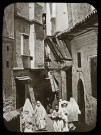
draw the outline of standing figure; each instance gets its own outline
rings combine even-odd
[[[68,103],[69,102],[64,100],[62,101],[61,102],[61,110],[63,113],[64,124],[63,131],[69,131],[68,124],[68,112],[69,114],[67,107]]]
[[[45,109],[40,102],[41,101],[37,101],[35,109],[35,118],[36,130],[46,130],[46,120],[45,122],[46,118],[46,110]]]
[[[33,113],[34,111],[30,102],[29,99],[26,99],[23,109],[22,118],[22,123],[24,128],[24,132],[33,132]]]
[[[63,100],[61,98],[59,101],[59,110],[61,110],[61,104]]]
[[[79,107],[77,103],[73,97],[72,98],[71,96],[70,101],[67,107],[69,113],[68,116],[69,125],[69,129],[73,131],[74,130],[76,129],[76,126],[75,126],[78,120],[78,115],[81,114],[81,110],[80,112]]]
[[[71,112],[72,110],[71,114],[73,119],[71,120],[74,121],[78,121],[78,115],[81,114],[81,110],[80,112],[79,107],[77,103],[73,97],[71,97],[70,99],[71,109],[72,107]]]
[[[64,126],[63,119],[63,112],[61,110],[60,112],[57,104],[55,107],[57,109],[54,110],[52,114],[53,126],[55,132],[62,131],[63,131],[63,124]]]

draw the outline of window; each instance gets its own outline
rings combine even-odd
[[[78,64],[78,68],[81,68],[81,52],[78,52],[77,55]]]
[[[30,57],[30,60],[33,60],[33,57]]]
[[[95,57],[91,57],[90,60],[91,76],[91,80],[92,90],[92,96],[95,98],[97,98],[97,56],[93,56]]]
[[[9,46],[7,46],[7,51],[9,51]]]
[[[27,33],[22,33],[21,36],[21,55],[30,55],[29,46],[29,35],[25,34]]]
[[[43,13],[42,16],[42,20],[44,26],[46,23],[46,13]]]
[[[6,67],[9,67],[9,61],[6,61]]]

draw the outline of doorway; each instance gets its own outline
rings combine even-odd
[[[72,67],[70,68],[66,71],[66,80],[67,94],[67,99],[69,102],[70,98],[71,96],[72,98]]]
[[[79,108],[81,112],[81,115],[79,115],[79,121],[83,123],[85,123],[85,106],[84,93],[84,88],[83,83],[81,79],[79,79],[77,87],[78,92],[77,90],[78,94],[78,102]]]
[[[25,100],[25,84],[22,82],[18,80],[16,80],[16,109],[19,109],[24,106]]]

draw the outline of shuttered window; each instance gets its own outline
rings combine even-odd
[[[21,36],[21,55],[27,55],[25,56],[30,55],[29,44],[29,35],[25,34],[27,33],[22,33]]]
[[[78,64],[78,68],[81,68],[81,52],[78,52],[77,55]]]
[[[90,60],[91,72],[91,78],[92,92],[92,96],[96,98],[97,98],[97,56],[93,57],[92,56]]]
[[[7,46],[7,51],[9,51],[9,46]]]
[[[9,61],[6,61],[6,67],[9,67]]]

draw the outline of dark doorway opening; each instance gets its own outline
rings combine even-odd
[[[81,79],[79,79],[77,88],[78,92],[78,102],[79,108],[81,112],[81,115],[79,115],[79,121],[83,123],[85,123],[85,106],[84,93],[84,88],[83,83]]]
[[[66,80],[67,94],[67,99],[69,102],[70,98],[71,96],[72,98],[72,67],[70,68],[66,71]]]
[[[55,108],[53,106],[55,106],[55,101],[56,103],[55,99],[56,101],[55,96],[55,92],[52,92],[52,87],[51,86],[50,79],[45,79],[44,82],[43,88],[43,92],[41,92],[41,100],[39,100],[43,102],[40,102],[44,104],[43,105],[47,111],[48,113],[49,108],[51,109]],[[49,106],[50,104],[51,106]]]
[[[18,109],[24,106],[25,100],[25,84],[22,82],[18,80],[16,80],[16,109]]]
[[[54,92],[53,94],[52,90],[50,82],[50,79],[46,80],[45,79],[44,87],[43,91],[44,90],[43,94],[44,96],[43,95],[44,99],[44,105],[46,109],[47,107],[47,105],[51,104],[52,105],[53,100],[54,102]]]
[[[94,56],[90,58],[90,62],[91,74],[91,78],[92,92],[92,96],[95,98],[97,98],[97,56]]]

